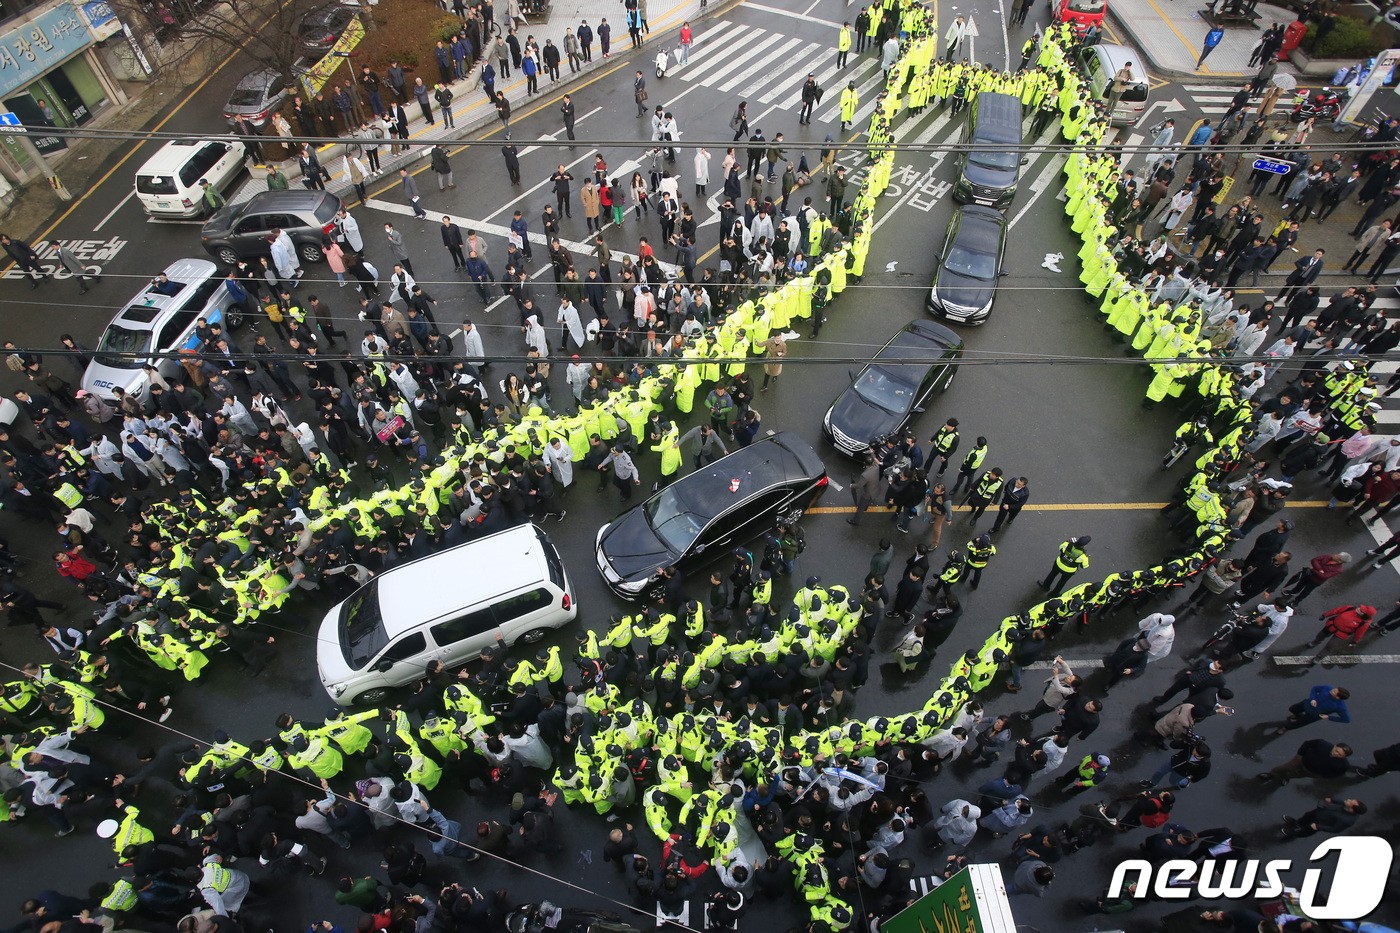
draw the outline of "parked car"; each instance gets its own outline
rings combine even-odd
[[[956,322],[975,325],[985,323],[991,312],[999,277],[1005,274],[1001,269],[1008,226],[1006,219],[998,210],[977,205],[965,205],[958,209],[950,221],[936,263],[937,269],[927,301],[928,310]]]
[[[338,704],[380,703],[392,690],[421,678],[427,662],[435,660],[453,668],[473,659],[499,639],[506,644],[533,643],[573,620],[578,612],[575,594],[555,545],[541,528],[527,523],[391,568],[374,577],[324,615],[317,641],[317,669],[324,687]]]
[[[224,120],[232,125],[240,115],[257,127],[264,126],[272,113],[280,109],[289,96],[288,83],[282,74],[274,69],[263,69],[245,74],[231,93],[223,112]]]
[[[153,280],[125,305],[104,330],[81,381],[81,388],[111,401],[114,388],[122,388],[127,394],[144,400],[148,392],[148,377],[143,367],[149,363],[166,378],[173,378],[179,368],[178,359],[150,355],[198,349],[201,342],[195,330],[200,320],[222,324],[231,331],[239,321],[228,312],[237,310],[217,266],[207,259],[186,258],[175,261],[164,270],[170,284],[160,291]]]
[[[355,9],[346,5],[334,4],[315,9],[303,15],[296,29],[296,37],[299,47],[309,54],[323,57],[336,42],[356,15]]]
[[[643,503],[627,511],[600,529],[596,539],[596,557],[599,570],[609,588],[625,599],[641,599],[661,592],[660,570],[670,567],[689,568],[728,553],[728,549],[766,532],[780,519],[795,521],[823,494],[829,479],[817,452],[794,434],[780,432],[737,450],[668,485]]]
[[[335,216],[343,204],[337,196],[318,190],[263,191],[246,201],[226,206],[212,216],[202,227],[201,238],[205,249],[220,262],[231,266],[241,258],[255,258],[270,254],[269,234],[275,229],[285,230],[292,239],[303,262],[320,262],[325,258],[321,248],[323,237],[332,231]]]
[[[188,140],[173,140],[162,147],[136,171],[134,182],[136,197],[147,213],[153,216],[186,217],[200,216],[208,212],[199,182],[206,179],[216,191],[225,192],[243,171],[246,146],[240,141],[209,141],[192,139]]]
[[[824,434],[839,451],[852,456],[865,452],[878,438],[900,431],[916,413],[921,413],[933,393],[946,391],[956,375],[956,367],[950,364],[961,356],[964,342],[957,334],[935,322],[918,319],[909,323],[891,338],[860,371],[852,376],[850,386],[832,403],[823,420]]]

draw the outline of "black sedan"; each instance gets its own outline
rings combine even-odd
[[[857,455],[867,450],[876,439],[900,430],[914,414],[921,412],[929,397],[936,391],[945,391],[952,381],[957,369],[950,363],[962,355],[963,339],[935,321],[912,321],[893,336],[866,366],[853,376],[851,384],[832,404],[825,416],[823,426],[825,436],[844,454]]]
[[[337,4],[319,8],[306,13],[299,22],[296,33],[298,45],[306,54],[321,56],[330,51],[355,16],[355,9]]]
[[[996,280],[1004,273],[1001,268],[1007,232],[1007,221],[999,211],[979,205],[965,205],[958,209],[949,224],[937,263],[938,268],[927,303],[928,309],[958,323],[983,324],[990,314],[996,291]]]
[[[668,566],[685,569],[728,553],[728,549],[770,530],[778,520],[795,520],[823,494],[829,480],[818,453],[796,435],[780,432],[738,450],[673,483],[601,528],[596,538],[596,560],[600,572],[609,588],[625,599],[638,599],[661,591],[659,572]]]

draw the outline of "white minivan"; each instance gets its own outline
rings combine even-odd
[[[428,662],[437,660],[450,667],[471,660],[499,639],[508,644],[539,641],[550,629],[564,626],[577,616],[576,597],[556,548],[542,529],[526,523],[388,570],[375,577],[325,614],[317,640],[317,669],[326,691],[340,705],[380,703],[392,690],[422,677]]]
[[[244,168],[245,145],[238,141],[185,139],[170,141],[155,153],[135,174],[135,192],[144,210],[153,217],[187,218],[204,216],[209,213],[203,201],[200,179],[207,179],[212,187],[223,194]]]
[[[1125,64],[1130,64],[1134,79],[1123,91],[1110,116],[1110,124],[1117,126],[1134,126],[1146,111],[1151,93],[1151,77],[1144,64],[1141,56],[1128,47],[1107,43],[1098,43],[1078,50],[1079,64],[1087,80],[1094,100],[1106,101],[1110,95],[1113,78]]]

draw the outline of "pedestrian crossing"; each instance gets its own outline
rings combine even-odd
[[[1241,85],[1190,84],[1181,88],[1189,102],[1198,110],[1208,117],[1223,114],[1228,110],[1231,100],[1239,90]]]
[[[837,68],[835,48],[829,43],[807,41],[765,28],[721,20],[694,38],[687,63],[676,66],[674,73],[681,81],[708,88],[750,102],[749,117],[752,126],[762,114],[774,110],[791,111],[800,108],[802,87],[809,72],[814,74],[825,95],[814,111],[814,123],[839,123],[840,91],[848,81],[855,81],[861,104],[857,110],[855,124],[861,126],[875,109],[875,99],[884,80],[878,54],[851,55],[846,68]]]

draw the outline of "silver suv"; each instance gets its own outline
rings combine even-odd
[[[143,366],[150,364],[165,377],[173,378],[180,367],[178,358],[151,355],[198,349],[201,341],[195,330],[201,320],[209,324],[220,323],[229,331],[239,323],[241,316],[215,264],[207,259],[179,259],[164,270],[168,282],[159,287],[152,281],[118,313],[104,331],[81,381],[82,388],[105,399],[114,399],[113,388],[122,388],[127,394],[144,400],[148,393],[148,378]]]

